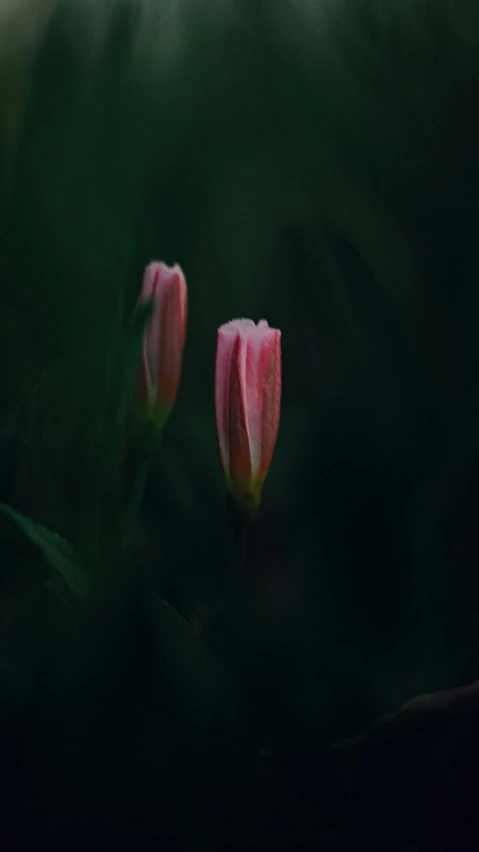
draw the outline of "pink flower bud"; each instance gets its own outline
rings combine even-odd
[[[149,320],[143,342],[142,361],[137,384],[137,395],[141,401],[158,420],[164,423],[170,412],[175,400],[180,380],[182,359],[186,333],[187,309],[187,287],[184,275],[180,267],[176,265],[171,268],[161,262],[152,262],[145,268],[139,302],[143,303],[153,300],[153,312]]]
[[[259,505],[261,490],[273,456],[280,416],[281,378],[281,332],[268,326],[268,322],[261,320],[257,325],[250,319],[236,319],[222,326],[218,330],[216,358],[215,391],[216,426],[220,461],[229,491],[238,503],[246,507],[255,507]]]

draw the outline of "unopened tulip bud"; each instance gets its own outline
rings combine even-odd
[[[145,269],[139,301],[140,304],[153,301],[153,308],[144,337],[142,353],[142,360],[137,383],[137,400],[146,408],[149,415],[161,426],[165,423],[175,401],[180,381],[182,360],[186,334],[187,308],[187,287],[184,275],[180,267],[176,265],[171,268],[161,262],[153,262]]]
[[[281,332],[268,326],[268,322],[261,320],[257,325],[250,319],[237,319],[222,326],[218,329],[215,380],[215,402],[217,435],[220,461],[228,489],[237,504],[248,510],[254,510],[259,506],[262,487],[272,459],[279,425],[281,389]]]

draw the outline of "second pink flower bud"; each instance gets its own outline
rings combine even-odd
[[[149,414],[162,426],[166,421],[175,401],[180,381],[182,361],[186,332],[188,295],[184,274],[178,265],[170,267],[161,262],[152,262],[145,269],[139,301],[142,304],[153,300],[153,310],[144,336],[141,367],[139,372],[137,384],[137,395],[142,405],[147,407]]]

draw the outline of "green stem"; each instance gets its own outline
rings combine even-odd
[[[150,465],[150,458],[143,460],[139,466],[134,479],[133,486],[128,504],[123,521],[123,529],[126,534],[131,529],[138,516],[143,498]]]
[[[227,607],[234,604],[235,601],[241,593],[245,577],[245,569],[246,565],[249,525],[246,523],[234,529],[235,537],[232,559],[231,575],[224,599],[223,606]]]
[[[220,606],[222,611],[233,605],[244,590],[247,573],[248,543],[252,520],[251,516],[241,510],[235,503],[231,496],[227,494],[227,512],[234,536],[233,550],[232,554],[229,581]]]
[[[146,449],[142,451],[133,481],[133,485],[125,514],[123,520],[122,530],[124,541],[127,537],[137,519],[140,511],[144,495],[146,484],[151,463],[160,443],[160,438],[156,438],[158,439]]]
[[[195,628],[200,632],[204,632],[211,620],[216,616],[235,606],[236,602],[247,592],[250,575],[248,568],[248,554],[249,537],[259,513],[259,504],[252,507],[241,507],[228,492],[226,498],[226,509],[228,518],[233,534],[233,541],[229,579],[224,593],[217,604],[200,604],[194,619]]]

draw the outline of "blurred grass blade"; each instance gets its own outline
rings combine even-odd
[[[63,579],[73,594],[82,599],[86,597],[88,589],[88,580],[80,569],[74,565],[74,557],[70,544],[63,538],[27,517],[17,512],[7,505],[0,503],[0,509],[4,515],[14,523],[23,535],[27,539],[38,549],[49,566]]]
[[[147,323],[154,308],[150,302],[137,307],[131,318],[123,338],[122,349],[120,357],[121,363],[118,373],[120,377],[120,384],[117,390],[118,395],[114,400],[117,413],[119,430],[123,435],[131,401],[134,384],[140,365],[142,345]]]

